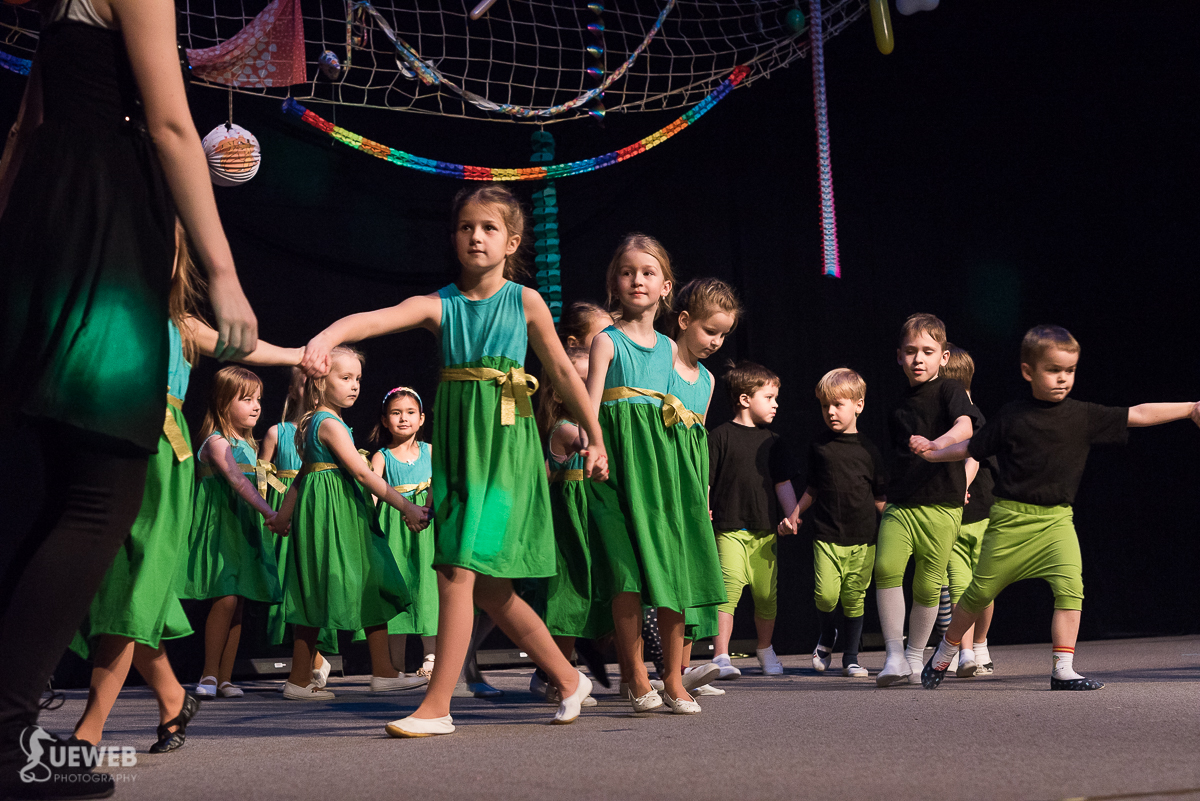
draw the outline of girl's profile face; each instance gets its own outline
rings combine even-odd
[[[487,272],[503,264],[507,257],[515,253],[521,241],[520,234],[508,232],[499,208],[492,204],[468,203],[460,212],[455,234],[456,255],[464,269],[479,272]]]
[[[325,377],[326,387],[325,397],[330,404],[339,408],[347,408],[353,405],[359,394],[362,368],[361,363],[356,357],[343,353],[334,353],[331,360],[331,368],[329,374]]]
[[[384,428],[395,438],[406,441],[416,436],[423,424],[425,418],[416,399],[404,394],[398,394],[389,400],[383,419]]]
[[[253,429],[259,418],[261,411],[261,387],[259,386],[236,399],[230,404],[229,413],[229,419],[239,430],[248,431]]]
[[[693,320],[686,311],[680,314],[679,324],[681,329],[677,344],[699,359],[706,359],[719,350],[728,334],[736,323],[735,318],[727,312],[717,311],[702,319]]]
[[[617,282],[617,294],[624,309],[639,312],[654,308],[670,292],[671,284],[665,279],[661,265],[655,257],[643,251],[630,249],[621,256],[616,278]]]

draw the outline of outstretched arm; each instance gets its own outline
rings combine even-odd
[[[259,339],[253,351],[234,361],[244,364],[256,366],[297,366],[304,352],[304,348],[283,348]],[[216,357],[219,341],[219,334],[204,321],[194,317],[187,317],[183,322],[193,336],[201,353],[209,357]]]
[[[947,432],[936,439],[931,441],[923,437],[914,435],[910,439],[910,448],[916,455],[923,455],[925,451],[942,449],[970,439],[973,434],[973,424],[970,416],[962,415],[955,420],[954,424]]]
[[[607,456],[596,410],[590,402],[588,392],[566,355],[555,331],[552,317],[546,303],[535,290],[526,288],[522,291],[530,343],[545,369],[545,373],[586,436],[586,458],[585,475],[598,480],[606,480],[608,471]]]
[[[415,505],[395,490],[380,476],[376,474],[358,452],[347,430],[342,426],[335,423],[323,421],[318,432],[318,438],[331,451],[337,462],[349,472],[352,477],[378,498],[392,506],[401,512],[410,528],[419,531],[428,525],[426,508]]]
[[[1130,407],[1128,421],[1128,427],[1147,427],[1175,421],[1190,418],[1200,425],[1200,403],[1148,403]]]
[[[441,302],[437,294],[411,297],[392,307],[354,314],[341,318],[311,339],[305,348],[300,365],[311,377],[321,377],[329,371],[330,350],[339,345],[421,327],[438,334],[441,318]]]
[[[919,452],[913,446],[913,452],[930,462],[946,462],[961,461],[969,458],[968,447],[971,440],[968,439],[943,448],[932,450],[926,450]]]

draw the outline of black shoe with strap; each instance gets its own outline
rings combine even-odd
[[[1068,680],[1060,679],[1051,676],[1051,691],[1086,691],[1102,689],[1105,685],[1101,682],[1083,677]]]
[[[149,752],[156,754],[166,753],[180,748],[185,742],[187,725],[194,716],[200,705],[197,697],[191,693],[185,691],[185,698],[179,715],[169,721],[158,726],[157,731],[158,741],[149,748]]]
[[[938,651],[936,650],[925,665],[921,674],[921,682],[923,688],[929,690],[936,689],[945,677],[948,667],[941,670],[935,669],[933,665],[934,660],[937,656]]]

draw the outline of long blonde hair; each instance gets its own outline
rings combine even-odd
[[[298,367],[292,366],[287,396],[283,407],[282,422],[295,422],[301,418],[305,411],[304,398],[307,375]]]
[[[548,446],[550,435],[558,422],[564,419],[578,426],[578,421],[574,420],[562,399],[548,382],[547,372],[543,369],[543,376],[536,417],[537,424],[544,446]],[[566,355],[573,366],[579,359],[589,359],[590,351],[577,347],[571,347],[566,350]]]
[[[228,366],[218,371],[214,377],[207,410],[200,431],[199,440],[202,444],[212,433],[216,432],[227,438],[238,438],[246,441],[252,449],[257,450],[257,444],[252,429],[241,429],[235,426],[229,414],[229,408],[234,401],[253,395],[256,389],[260,394],[262,390],[262,382],[256,374],[245,368],[237,366]]]
[[[305,459],[305,444],[312,419],[319,407],[328,405],[326,396],[327,384],[327,378],[323,376],[319,378],[306,380],[304,387],[304,405],[305,413],[297,425],[297,430],[295,436],[295,447],[301,458]],[[356,358],[362,364],[366,363],[364,355],[356,349],[345,345],[341,345],[331,349],[330,358],[332,370],[332,360],[335,355],[344,355]]]
[[[610,262],[606,276],[607,303],[611,312],[615,314],[621,310],[618,294],[618,278],[622,259],[626,253],[633,251],[645,253],[658,261],[665,281],[670,283],[672,288],[665,297],[659,299],[655,312],[655,320],[661,315],[670,312],[674,301],[674,288],[675,280],[670,257],[664,246],[654,237],[635,232],[626,235],[616,249]]]
[[[485,184],[480,186],[461,189],[454,198],[452,208],[452,231],[456,231],[462,210],[471,203],[493,206],[499,211],[508,236],[519,235],[521,240],[515,252],[506,258],[503,274],[506,280],[517,281],[528,276],[528,258],[529,240],[526,234],[527,219],[521,203],[507,186],[500,184]]]
[[[199,347],[191,330],[185,321],[190,318],[201,318],[201,299],[204,295],[206,284],[191,255],[188,236],[180,220],[176,217],[175,232],[176,254],[168,301],[169,316],[180,333],[185,360],[191,365],[196,365],[199,355]]]

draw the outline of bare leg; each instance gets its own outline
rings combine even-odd
[[[475,616],[470,644],[460,677],[462,681],[471,684],[487,684],[478,666],[477,657],[478,648],[492,631],[496,628],[496,624],[486,612]]]
[[[628,683],[635,698],[650,692],[651,688],[643,657],[644,653],[644,644],[642,636],[642,610],[640,594],[629,592],[616,594],[612,603],[615,628],[615,643],[623,681]]]
[[[723,612],[718,612],[718,633],[714,639],[714,648],[715,652],[714,656],[723,654],[728,655],[729,651],[729,645],[732,635],[734,620],[734,615]]]
[[[244,599],[236,596],[236,606],[231,620],[226,643],[221,656],[219,671],[217,675],[218,686],[227,681],[231,681],[234,664],[239,646],[242,627],[242,619],[244,604]]]
[[[574,654],[575,646],[575,637],[563,636],[553,636],[555,643],[558,647],[564,658],[569,662]]]
[[[426,636],[422,635],[421,637],[423,648],[423,656],[437,653],[436,652],[437,640],[437,636]]]
[[[677,700],[694,700],[682,687],[682,664],[684,621],[684,615],[666,607],[658,607],[659,630],[663,645],[663,657],[666,673],[663,677],[665,692]]]
[[[757,649],[764,650],[771,646],[775,623],[774,619],[767,620],[755,616],[754,620],[755,622],[757,637]]]
[[[288,681],[302,688],[306,687],[313,682],[312,675],[316,650],[316,642],[320,631],[316,628],[295,625],[294,630],[294,642],[292,666]]]
[[[948,642],[961,642],[964,634],[970,627],[974,625],[979,615],[968,611],[959,605],[955,609],[952,615],[951,622],[944,637]]]
[[[541,619],[524,600],[513,591],[511,579],[479,575],[475,584],[475,601],[519,648],[528,653],[533,660],[548,676],[550,683],[557,687],[564,699],[576,691],[579,680],[578,672],[563,655]]]
[[[694,641],[685,639],[683,645],[681,656],[681,670],[685,669],[690,666]]]
[[[133,659],[134,645],[132,639],[103,634],[98,640],[87,703],[84,712],[75,728],[75,736],[97,745],[101,740],[105,723],[126,680]]]
[[[372,665],[372,675],[383,678],[396,678],[399,672],[393,665],[389,645],[389,640],[386,624],[365,628],[366,638]]]
[[[986,641],[994,613],[994,603],[987,606],[979,615],[976,622],[974,631],[973,642],[982,642]]]
[[[390,662],[393,668],[399,673],[403,673],[406,665],[406,656],[407,634],[388,634],[387,640]]]
[[[159,707],[160,723],[165,723],[179,715],[182,710],[186,694],[184,688],[180,685],[163,648],[153,649],[141,644],[134,644],[133,664],[155,695]]]
[[[314,650],[313,663],[313,669],[315,670],[320,669],[323,665],[325,661],[321,654],[317,651]]]
[[[237,609],[239,598],[235,596],[224,596],[213,601],[206,621],[205,632],[205,658],[202,676],[210,676],[219,677],[223,655],[229,638],[232,620]]]
[[[464,664],[472,636],[474,610],[473,592],[476,574],[467,569],[451,566],[441,566],[437,568],[439,596],[439,619],[435,667],[423,701],[411,717],[421,719],[435,719],[449,715],[451,698]]]
[[[1055,609],[1053,615],[1051,629],[1052,643],[1054,647],[1062,647],[1075,648],[1080,624],[1081,612],[1076,610]]]

